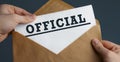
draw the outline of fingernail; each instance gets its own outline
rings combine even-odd
[[[96,45],[100,42],[99,41],[98,39],[94,39],[92,40],[95,45]]]

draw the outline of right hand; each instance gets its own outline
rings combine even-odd
[[[104,40],[101,42],[97,39],[93,39],[92,42],[92,44],[95,49],[102,57],[104,62],[120,62],[120,45],[115,44],[109,41]]]

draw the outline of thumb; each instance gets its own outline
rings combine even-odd
[[[33,21],[34,21],[36,16],[34,14],[32,15],[23,15],[25,16],[17,15],[16,13],[15,17],[15,21],[18,23],[29,23]]]
[[[102,43],[97,39],[93,39],[92,42],[92,44],[95,49],[100,55],[104,56],[108,55],[106,54],[110,52],[110,51],[102,45]]]

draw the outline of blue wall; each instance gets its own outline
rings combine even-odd
[[[109,40],[118,44],[120,44],[120,20],[119,21],[120,15],[119,17],[120,13],[120,7],[119,9],[120,4],[120,0],[63,0],[66,2],[74,6],[75,7],[77,7],[87,5],[92,4],[94,9],[95,15],[98,20],[100,20],[101,25],[102,35],[103,39],[105,39]],[[0,0],[0,4],[11,4],[17,6],[18,6],[25,9],[30,12],[33,13],[38,9],[45,3],[49,0]],[[12,45],[11,40],[12,42],[12,36],[10,35],[4,42],[0,43],[0,62],[12,62]]]

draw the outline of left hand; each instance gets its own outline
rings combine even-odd
[[[6,4],[2,4],[1,6],[0,4],[0,42],[4,40],[7,36],[9,33],[10,32],[19,24],[27,23],[31,22],[35,20],[35,15],[32,14],[21,8],[11,5]]]

